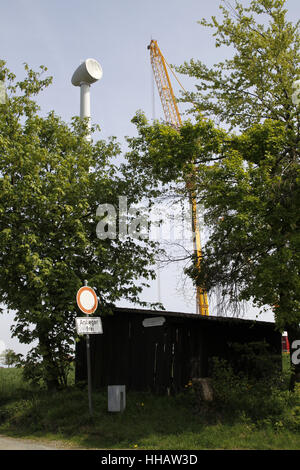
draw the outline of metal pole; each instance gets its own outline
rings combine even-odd
[[[92,403],[92,389],[91,370],[90,350],[90,338],[88,333],[86,336],[86,344],[87,350],[86,348],[87,358],[87,365],[88,385],[88,392],[89,408],[90,416],[94,415],[93,414]],[[85,286],[89,285],[88,284],[87,280],[85,280],[84,283]]]
[[[88,392],[89,408],[90,416],[94,415],[93,414],[92,403],[92,390],[91,371],[90,351],[90,338],[88,334],[86,335],[87,355],[87,365],[88,385]]]

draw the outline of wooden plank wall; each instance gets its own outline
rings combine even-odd
[[[192,377],[203,377],[209,375],[210,357],[215,356],[228,358],[230,354],[229,343],[236,341],[243,342],[267,339],[269,343],[273,341],[274,348],[281,349],[281,338],[279,334],[271,331],[270,326],[259,325],[250,327],[248,323],[210,321],[168,316],[164,326],[144,327],[142,322],[146,315],[122,312],[102,319],[104,335],[91,335],[91,359],[93,388],[97,389],[109,385],[126,385],[127,389],[138,390],[148,390],[158,394],[172,394],[182,390]],[[86,348],[84,339],[78,343],[76,350],[76,381],[86,380]]]

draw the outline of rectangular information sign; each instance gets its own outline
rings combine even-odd
[[[165,317],[152,317],[144,319],[142,323],[144,327],[162,326],[165,322]]]
[[[77,317],[76,320],[76,328],[77,332],[79,335],[84,334],[103,334],[102,323],[102,322],[100,317]]]

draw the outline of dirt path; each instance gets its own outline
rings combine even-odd
[[[47,443],[39,441],[32,440],[30,439],[12,438],[0,435],[0,450],[63,450],[70,449],[70,447],[64,446],[62,443],[56,442]]]

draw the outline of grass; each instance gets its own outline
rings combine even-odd
[[[93,392],[93,418],[89,414],[87,390],[73,386],[60,392],[50,393],[44,390],[36,390],[23,383],[20,369],[0,369],[0,433],[9,436],[60,441],[70,448],[175,450],[216,449],[251,449],[255,450],[272,449],[300,449],[300,429],[294,426],[287,426],[284,421],[265,420],[259,423],[254,423],[242,415],[238,420],[222,419],[216,417],[208,418],[196,412],[193,403],[193,396],[190,390],[176,396],[154,396],[149,393],[127,392],[126,401],[126,410],[122,413],[108,413],[107,408],[107,389]]]

